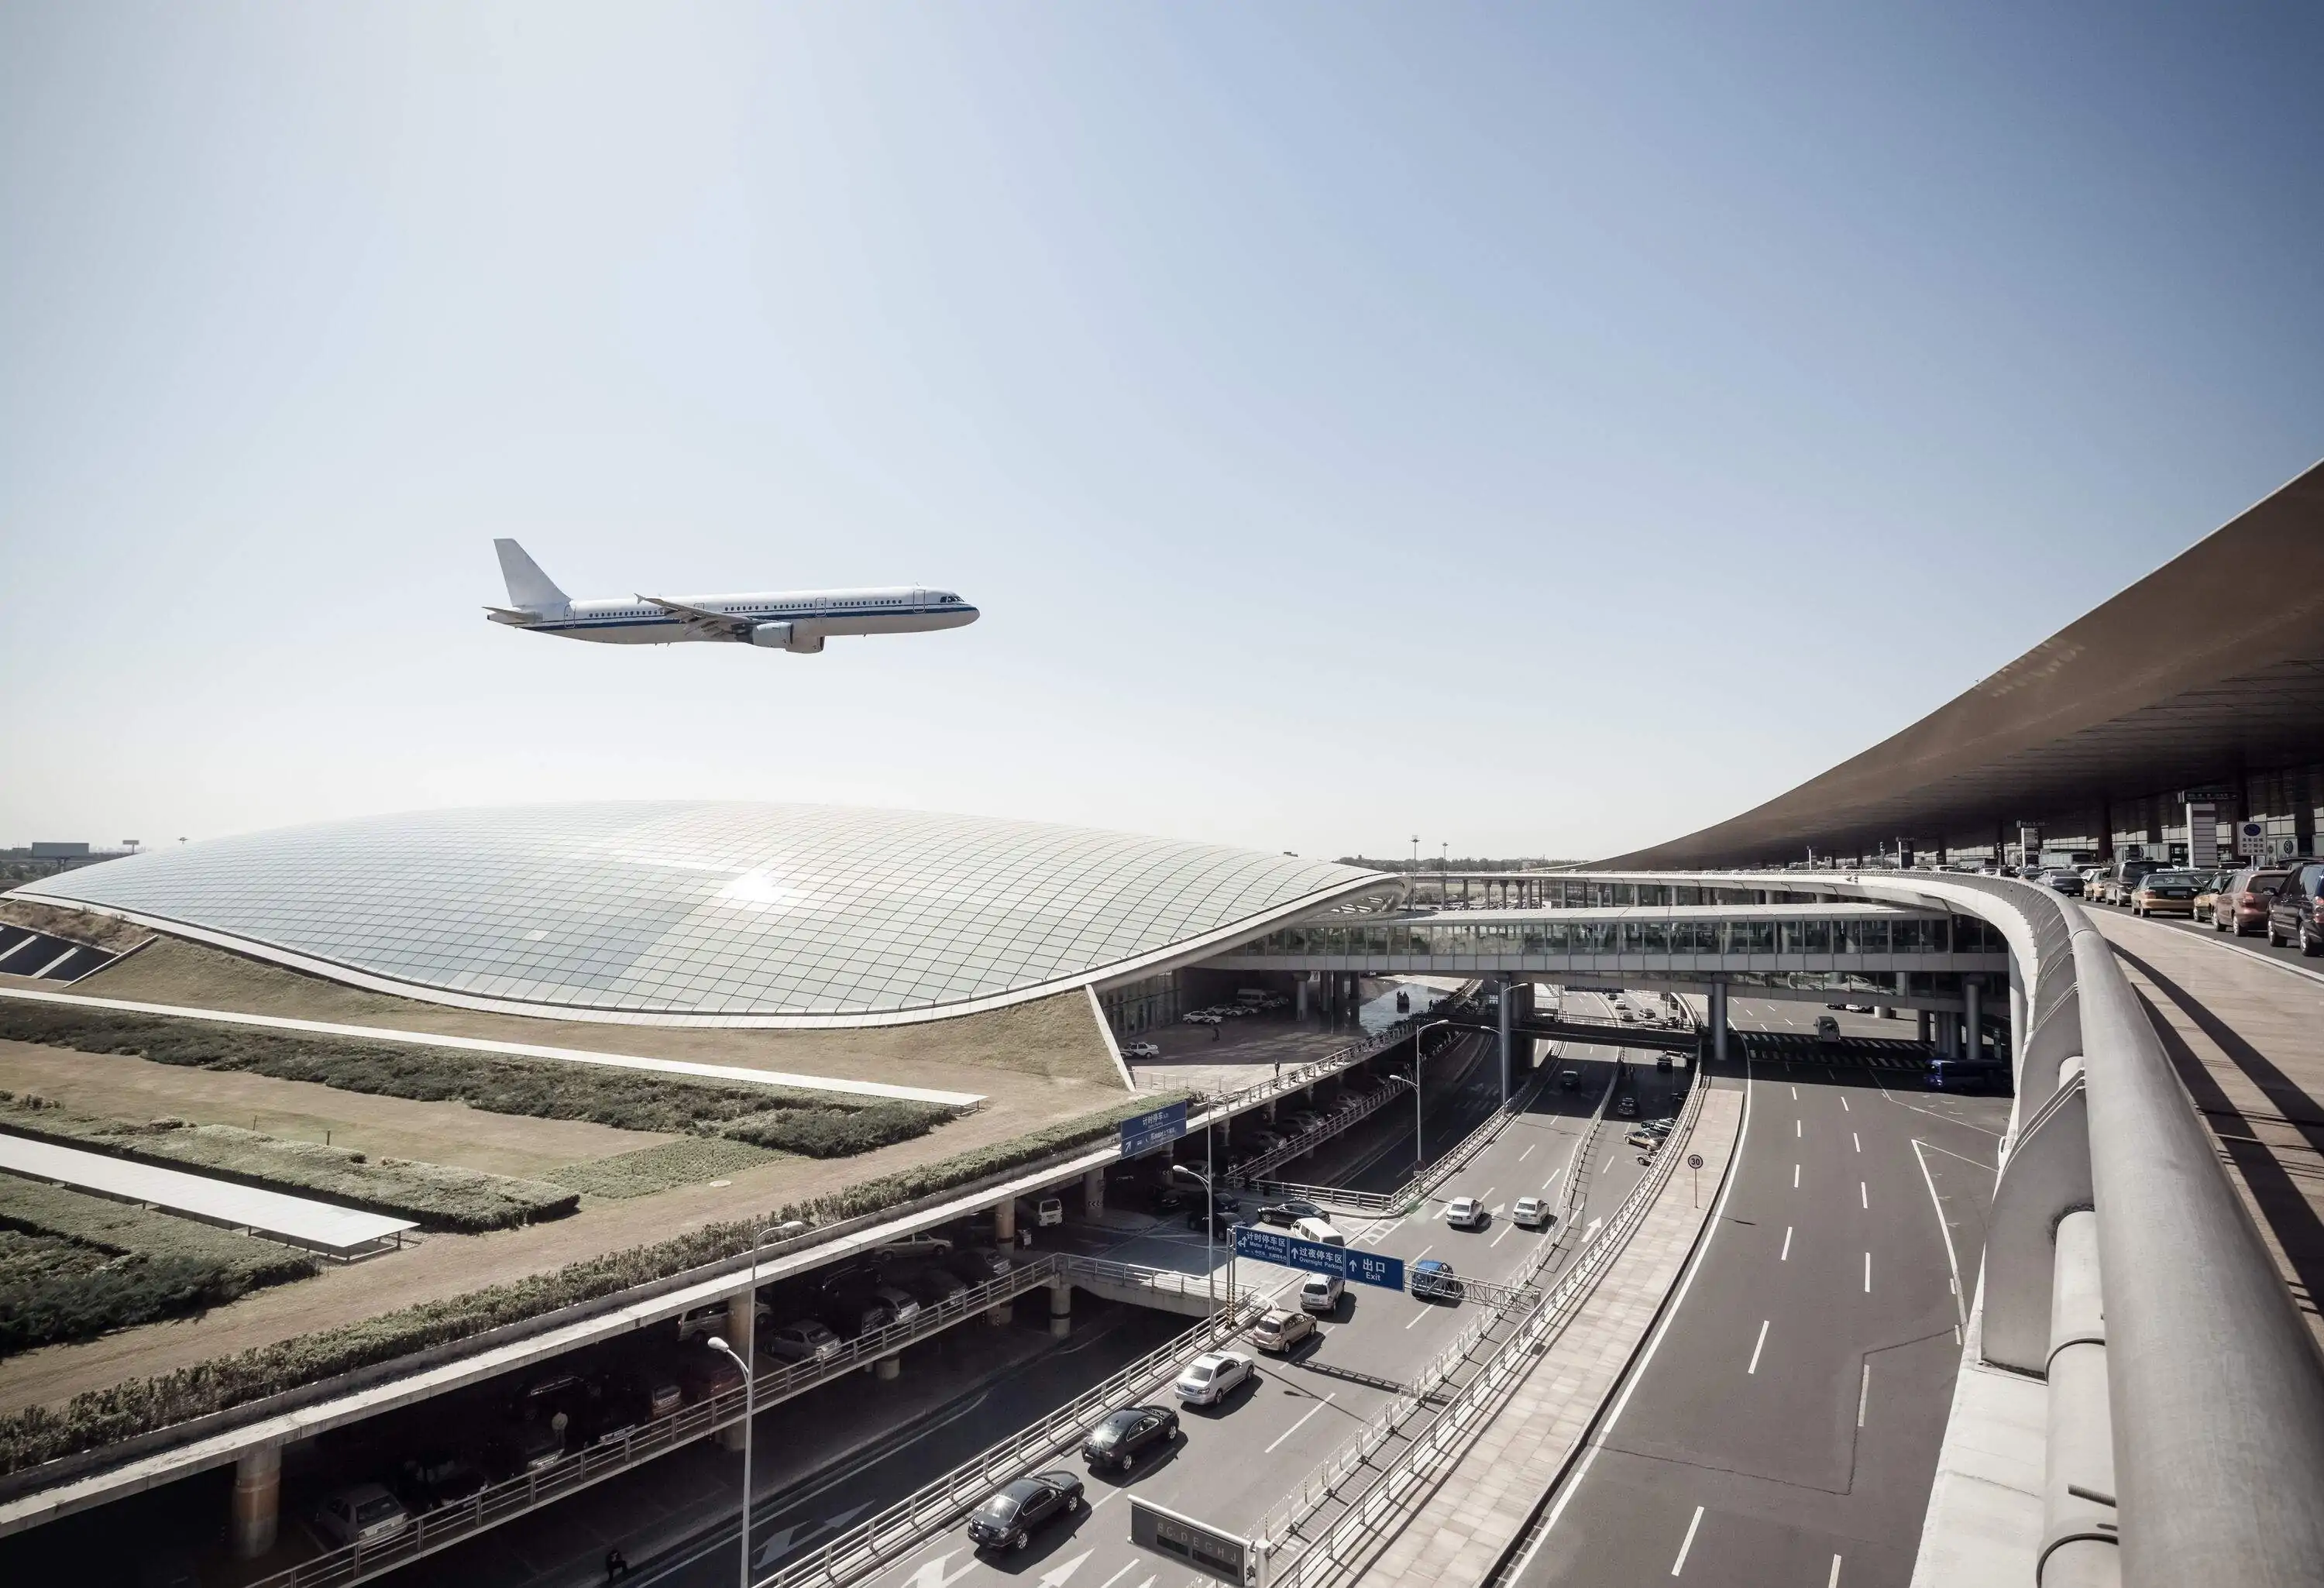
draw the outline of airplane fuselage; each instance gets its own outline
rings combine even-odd
[[[951,592],[916,587],[881,587],[622,600],[581,600],[566,603],[560,611],[493,613],[494,621],[534,632],[604,643],[654,644],[699,641],[755,644],[802,651],[818,651],[825,638],[926,632],[966,626],[979,617],[978,610]]]

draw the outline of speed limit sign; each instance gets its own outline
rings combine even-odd
[[[1703,1165],[1703,1158],[1698,1153],[1691,1153],[1686,1161],[1688,1166],[1691,1169],[1699,1170]]]
[[[1699,1208],[1699,1177],[1691,1173],[1691,1205]],[[1690,1153],[1686,1160],[1687,1166],[1691,1171],[1699,1171],[1703,1165],[1703,1159],[1700,1153]]]

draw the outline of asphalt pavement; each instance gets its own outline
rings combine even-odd
[[[1973,1284],[2006,1100],[1897,1092],[1873,1071],[1781,1062],[1752,1066],[1742,1141],[1713,1220],[1676,1297],[1584,1454],[1553,1500],[1514,1580],[1524,1585],[1662,1582],[1813,1588],[1908,1583],[1958,1364],[1962,1272]],[[1789,1005],[1736,1002],[1736,1024],[1781,1029],[1802,1015]]]

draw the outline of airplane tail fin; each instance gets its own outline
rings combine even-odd
[[[560,610],[570,605],[570,598],[545,574],[515,540],[497,538],[494,541],[512,605],[535,611]]]

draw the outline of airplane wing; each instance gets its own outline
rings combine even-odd
[[[696,607],[665,598],[640,594],[638,600],[657,606],[683,621],[691,631],[724,639],[739,640],[747,638],[753,625],[752,620]]]

